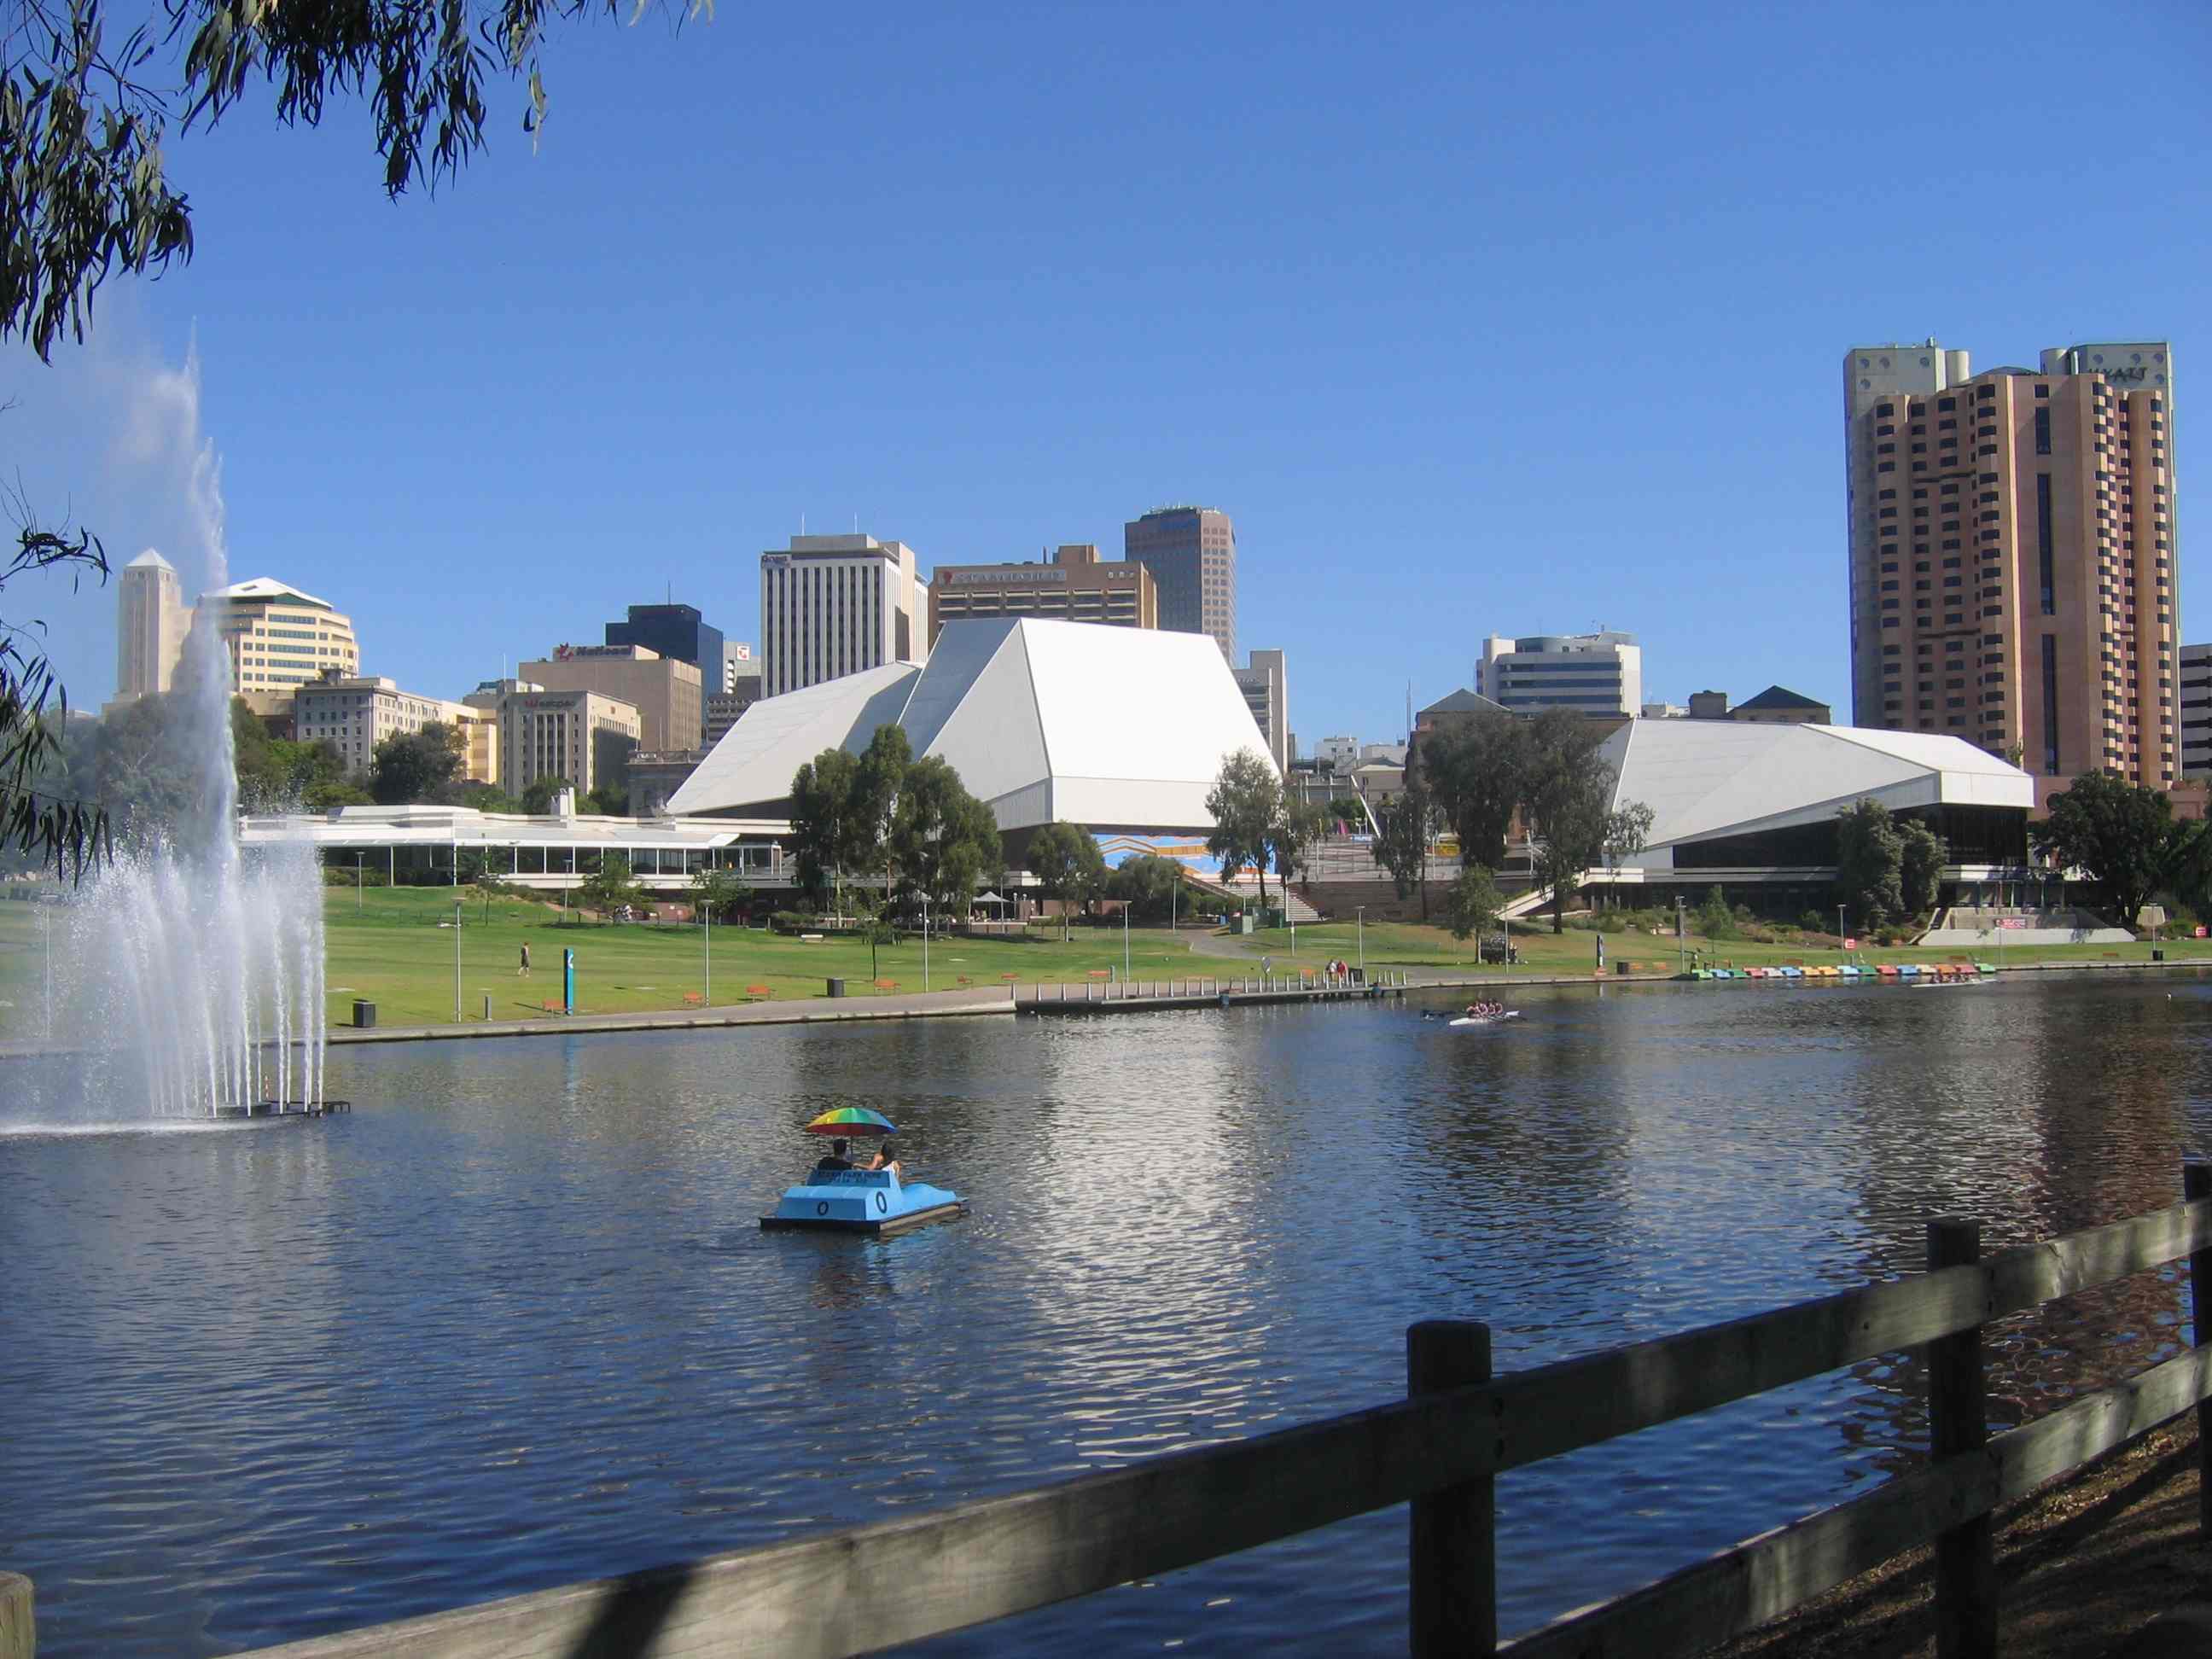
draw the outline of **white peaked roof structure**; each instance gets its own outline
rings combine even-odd
[[[174,572],[174,567],[154,548],[149,547],[139,555],[129,562],[125,568],[148,568]]]
[[[1204,801],[1226,757],[1242,748],[1265,756],[1264,741],[1212,636],[1028,618],[994,618],[948,622],[925,665],[888,665],[760,702],[748,709],[668,802],[672,814],[762,817],[782,812],[797,767],[830,746],[860,753],[880,726],[895,722],[905,728],[915,758],[939,756],[953,767],[969,792],[992,806],[1003,832],[1064,820],[1096,829],[1182,830],[1212,828]]]
[[[1644,852],[1625,860],[1625,867],[1657,871],[1675,867],[1674,848],[1683,844],[1832,823],[1839,811],[1862,798],[1875,799],[1895,812],[1917,808],[1993,807],[2029,811],[2034,805],[2034,781],[2029,774],[1957,738],[1808,724],[1763,724],[1712,720],[1635,720],[1607,738],[1599,750],[1618,774],[1613,805],[1638,801],[1652,808],[1654,819]]]
[[[203,600],[293,600],[325,610],[335,609],[330,603],[272,578],[258,576],[202,595]]]

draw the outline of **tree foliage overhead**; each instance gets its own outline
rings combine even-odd
[[[2173,822],[2169,798],[2158,789],[2129,783],[2114,775],[2099,773],[2079,775],[2067,791],[2050,797],[2048,819],[2029,827],[2034,846],[2060,866],[2081,868],[2095,882],[2113,921],[2131,929],[2142,906],[2169,880],[2182,878],[2200,861],[2204,825]]]
[[[85,795],[63,781],[69,766],[61,734],[68,724],[67,700],[41,642],[45,623],[35,620],[21,625],[0,621],[0,849],[33,856],[63,873],[81,877],[88,860],[108,845],[110,825],[106,810],[87,806]],[[74,540],[31,525],[27,504],[10,494],[5,503],[20,526],[16,550],[0,574],[0,586],[25,574],[67,568],[74,592],[88,573],[104,583],[109,569],[97,538],[81,532]]]

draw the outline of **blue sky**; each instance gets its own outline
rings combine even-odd
[[[161,280],[103,289],[92,345],[0,359],[6,465],[41,512],[75,511],[124,559],[154,541],[188,571],[172,445],[146,441],[149,386],[198,342],[203,428],[221,452],[232,572],[290,580],[355,616],[368,671],[446,696],[672,589],[737,639],[755,635],[757,554],[805,526],[907,540],[923,563],[1025,557],[1062,540],[1119,550],[1121,523],[1154,504],[1191,500],[1227,509],[1239,531],[1241,645],[1285,647],[1298,737],[1401,735],[1405,710],[1468,683],[1484,634],[1626,628],[1644,641],[1647,696],[1785,684],[1848,708],[1840,360],[1850,344],[1936,336],[1987,368],[2083,338],[2172,339],[2181,494],[2194,483],[2191,383],[2212,284],[2212,11],[2180,0],[2111,4],[1440,8],[1364,15],[1340,6],[965,7],[952,19],[878,3],[562,27],[545,58],[552,118],[533,154],[516,87],[494,88],[492,147],[450,188],[386,203],[364,112],[340,106],[315,132],[277,129],[265,94],[168,154],[195,210],[198,257]],[[76,702],[96,703],[113,685],[113,603],[11,585],[3,614],[44,616]],[[2183,572],[2184,637],[2212,626]]]

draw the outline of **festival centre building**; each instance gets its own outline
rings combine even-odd
[[[1838,854],[1838,814],[1863,798],[1878,800],[1896,817],[1922,820],[1947,844],[1943,902],[2005,898],[2033,880],[2026,838],[2036,781],[2028,773],[1956,737],[1852,727],[1708,720],[1630,720],[1607,738],[1598,752],[1616,771],[1613,807],[1641,802],[1654,812],[1646,847],[1621,861],[1617,879],[1644,891],[1634,902],[1668,903],[1678,896],[1694,904],[1717,884],[1733,899],[1758,896],[1763,908],[1831,905]]]
[[[826,748],[860,753],[883,725],[902,726],[915,758],[943,757],[974,795],[991,806],[1018,865],[1030,830],[1060,819],[1091,830],[1118,848],[1204,836],[1213,825],[1205,802],[1225,757],[1239,750],[1267,752],[1243,696],[1211,636],[1023,617],[948,621],[925,665],[889,664],[763,701],[750,707],[668,802],[671,813],[692,817],[787,818],[793,775]]]

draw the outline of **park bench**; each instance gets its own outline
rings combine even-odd
[[[898,991],[900,981],[890,979],[879,979],[874,981],[875,988],[880,991],[888,993]]]
[[[684,1005],[688,1007],[700,1007],[704,1006],[705,1000],[703,994],[696,992],[685,992],[683,997]]]
[[[957,976],[957,983],[961,986],[965,987],[969,986],[972,982],[969,976],[963,975]]]
[[[745,988],[745,994],[749,1001],[755,1001],[771,999],[773,993],[768,985],[748,985]]]
[[[550,1013],[558,1013],[563,1012],[562,1004],[555,1000],[546,1000],[542,1002],[542,1011]]]

